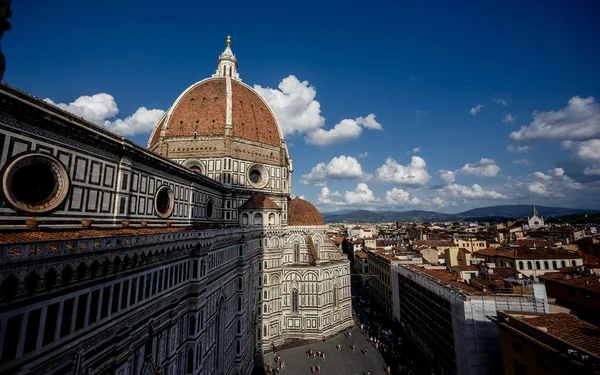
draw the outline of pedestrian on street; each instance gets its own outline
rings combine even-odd
[[[316,366],[317,372],[318,373],[320,374],[320,365],[317,364]]]
[[[324,362],[325,360],[325,353],[322,353],[322,358]]]
[[[364,349],[365,356],[369,355],[368,354],[368,350],[366,349]]]

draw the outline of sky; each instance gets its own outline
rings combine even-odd
[[[270,102],[285,136],[294,165],[292,193],[313,202],[322,212],[348,209],[462,211],[477,207],[507,204],[530,204],[600,209],[600,25],[597,21],[600,5],[597,1],[451,1],[347,2],[292,2],[84,1],[59,1],[12,1],[12,29],[5,34],[1,47],[7,59],[5,82],[129,138],[144,147],[157,120],[187,87],[213,74],[227,35],[232,35],[232,49],[238,60],[240,77]]]

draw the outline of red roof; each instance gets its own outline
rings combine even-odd
[[[179,227],[167,228],[126,228],[104,229],[67,230],[28,231],[15,232],[11,233],[0,233],[0,243],[13,243],[60,240],[104,237],[120,235],[137,235],[180,232],[195,229],[190,227],[184,228]]]
[[[568,343],[584,350],[597,356],[600,355],[600,328],[579,319],[572,315],[564,313],[535,315],[533,314],[514,313],[506,312],[512,318],[517,320],[522,323],[539,329]]]
[[[580,274],[572,268],[564,269],[559,272],[546,274],[538,278],[550,282],[554,282],[593,292],[596,293],[600,293],[600,276],[596,275],[585,276]]]
[[[311,203],[298,197],[297,197],[292,200],[288,200],[288,225],[293,226],[321,226],[325,224],[320,213]]]
[[[262,193],[256,193],[251,197],[243,204],[238,209],[257,209],[261,208],[280,209],[280,207],[275,203],[266,195]]]

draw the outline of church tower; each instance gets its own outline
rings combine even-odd
[[[539,215],[536,207],[534,203],[532,206],[532,216],[528,218],[528,225],[529,229],[534,230],[545,226],[544,221],[544,219]]]

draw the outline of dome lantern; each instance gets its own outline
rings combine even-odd
[[[241,81],[241,80],[237,71],[238,64],[236,58],[231,49],[231,36],[227,36],[226,43],[226,47],[222,54],[219,57],[217,61],[217,68],[216,73],[211,76],[214,78],[229,78]]]

